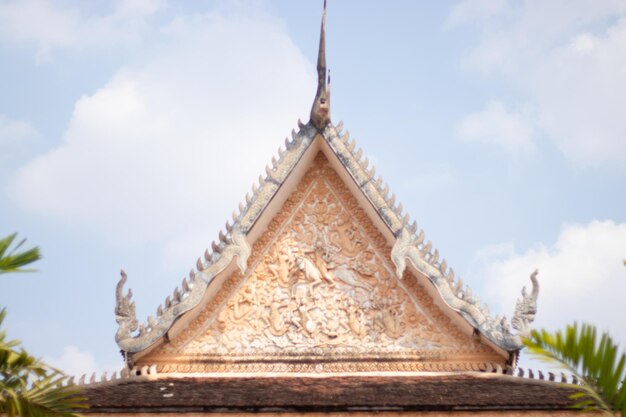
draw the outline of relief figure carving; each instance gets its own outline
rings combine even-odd
[[[221,354],[232,352],[255,354],[265,353],[267,349],[278,349],[283,354],[297,354],[305,351],[341,348],[350,352],[370,352],[374,349],[415,354],[417,349],[438,349],[445,345],[452,347],[473,346],[471,341],[460,343],[457,336],[448,336],[440,329],[442,317],[428,303],[425,309],[417,308],[416,299],[407,294],[407,283],[399,283],[394,274],[394,266],[389,260],[389,249],[384,240],[374,240],[373,225],[362,225],[366,218],[360,211],[358,204],[346,191],[336,192],[343,184],[329,165],[319,165],[302,181],[307,185],[284,205],[292,211],[284,222],[272,226],[270,238],[258,254],[258,260],[225,302],[219,313],[220,319],[208,325],[204,333],[190,342],[186,348],[190,351],[209,351]]]
[[[376,317],[376,322],[382,329],[387,336],[391,338],[396,339],[401,336],[405,329],[406,325],[405,323],[401,321],[401,316],[400,307],[397,305],[390,305],[385,302],[377,304],[378,309]]]
[[[289,323],[286,322],[284,318],[283,311],[287,306],[288,308],[288,303],[284,299],[278,291],[274,295],[273,302],[269,305],[270,310],[269,317],[264,318],[267,325],[267,330],[273,335],[279,337],[284,335],[287,331],[289,327]]]
[[[363,322],[364,315],[359,306],[350,298],[347,303],[348,305],[347,309],[348,315],[348,322],[350,330],[358,337],[360,338],[366,335],[367,331],[367,328]]]
[[[275,251],[274,256],[276,263],[269,263],[268,268],[274,276],[276,276],[281,284],[288,285],[291,279],[290,271],[292,263],[292,259],[289,248],[282,247],[280,251]]]

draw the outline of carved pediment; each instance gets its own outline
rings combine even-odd
[[[395,267],[389,258],[391,249],[321,152],[303,179],[254,245],[246,274],[236,273],[230,276],[216,295],[177,337],[139,361],[147,363],[156,363],[162,371],[339,370],[375,370],[474,369],[487,362],[501,362],[502,358],[490,348],[460,331],[433,301],[416,278],[406,272],[402,281],[395,277]]]

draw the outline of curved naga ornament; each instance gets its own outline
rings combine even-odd
[[[531,331],[530,324],[534,321],[537,310],[537,300],[539,289],[539,284],[537,278],[538,272],[536,269],[530,276],[532,284],[532,290],[530,294],[527,294],[526,287],[523,287],[522,292],[522,298],[517,300],[514,316],[511,321],[512,327],[517,330],[519,335],[523,337],[530,337]]]
[[[247,267],[247,261],[252,251],[244,233],[238,228],[233,227],[230,241],[211,260],[204,264],[198,259],[198,274],[191,274],[192,279],[191,283],[183,286],[183,291],[175,290],[173,299],[167,298],[165,302],[165,309],[159,307],[156,319],[149,317],[147,326],[138,324],[135,315],[135,305],[131,301],[132,294],[130,290],[125,297],[122,292],[127,278],[123,270],[122,277],[118,283],[116,292],[117,300],[115,311],[119,328],[116,334],[116,340],[121,349],[127,352],[138,352],[150,346],[167,332],[177,317],[197,306],[203,297],[206,289],[216,275],[226,269],[233,259],[237,256],[237,266],[243,274]],[[132,334],[138,332],[137,336]]]
[[[438,263],[438,257],[430,254],[430,243],[422,245],[423,235],[415,236],[406,228],[402,228],[399,233],[391,252],[391,258],[396,268],[396,276],[401,279],[406,267],[406,260],[411,261],[416,268],[427,275],[431,282],[435,285],[443,299],[450,307],[459,312],[473,325],[496,344],[509,351],[517,350],[523,347],[521,338],[530,335],[530,324],[534,320],[537,309],[537,299],[539,288],[536,270],[531,276],[533,287],[531,294],[527,294],[525,287],[522,291],[522,299],[518,300],[512,324],[514,329],[518,330],[518,334],[512,334],[506,318],[495,318],[489,317],[487,306],[481,306],[479,301],[463,283],[460,279],[455,281],[453,270],[448,270],[445,261]]]
[[[114,339],[119,343],[120,341],[129,337],[138,329],[138,322],[136,317],[135,304],[132,300],[132,290],[129,289],[126,295],[123,294],[123,287],[127,280],[127,276],[124,270],[120,270],[121,277],[116,287],[116,302],[115,311],[116,321],[119,326]]]

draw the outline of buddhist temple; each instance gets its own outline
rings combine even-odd
[[[530,277],[530,290],[523,290],[510,323],[504,318],[490,316],[487,306],[465,285],[409,216],[340,124],[331,122],[331,101],[325,54],[325,28],[326,8],[324,4],[317,66],[318,86],[308,123],[299,123],[234,214],[185,279],[145,323],[137,321],[131,290],[126,291],[127,275],[122,271],[116,294],[117,341],[125,363],[122,373],[80,382],[91,408],[84,414],[137,416],[178,414],[265,413],[269,415],[366,415],[465,416],[470,414],[508,416],[573,415],[567,395],[573,388],[564,377],[517,369],[523,336],[528,335],[537,310],[538,283],[536,271]]]

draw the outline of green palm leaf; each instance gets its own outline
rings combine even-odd
[[[614,416],[615,411],[620,412],[622,417],[626,416],[626,390],[625,377],[626,354],[618,354],[618,346],[607,333],[603,333],[598,341],[596,328],[588,323],[581,326],[574,324],[567,327],[564,332],[560,331],[553,334],[544,330],[532,332],[531,338],[524,341],[531,355],[559,366],[567,370],[576,376],[580,382],[579,391],[570,397],[576,401],[573,407],[588,411],[598,411]]]
[[[4,238],[0,239],[0,274],[12,272],[30,272],[34,270],[23,269],[24,266],[41,259],[41,255],[38,247],[33,248],[21,251],[18,251],[22,245],[27,241],[24,238],[11,249],[10,248],[18,235],[14,233]]]
[[[55,416],[70,417],[78,416],[67,410],[75,410],[86,408],[85,399],[78,388],[70,384],[67,376],[30,355],[20,346],[20,342],[16,340],[7,340],[6,333],[2,329],[2,324],[6,316],[6,309],[0,309],[0,414],[9,417],[51,417]],[[33,271],[22,268],[40,259],[41,255],[37,247],[25,250],[19,251],[26,240],[22,240],[11,248],[18,234],[12,234],[0,240],[0,273]]]
[[[20,343],[15,340],[7,341],[5,332],[0,330],[0,414],[4,414],[8,417],[14,417],[18,416],[49,417],[57,416],[72,417],[77,415],[67,410],[86,408],[85,401],[77,387],[68,384],[68,378],[59,371],[48,366],[19,347]],[[0,313],[0,328],[6,315],[6,310],[2,309]]]

